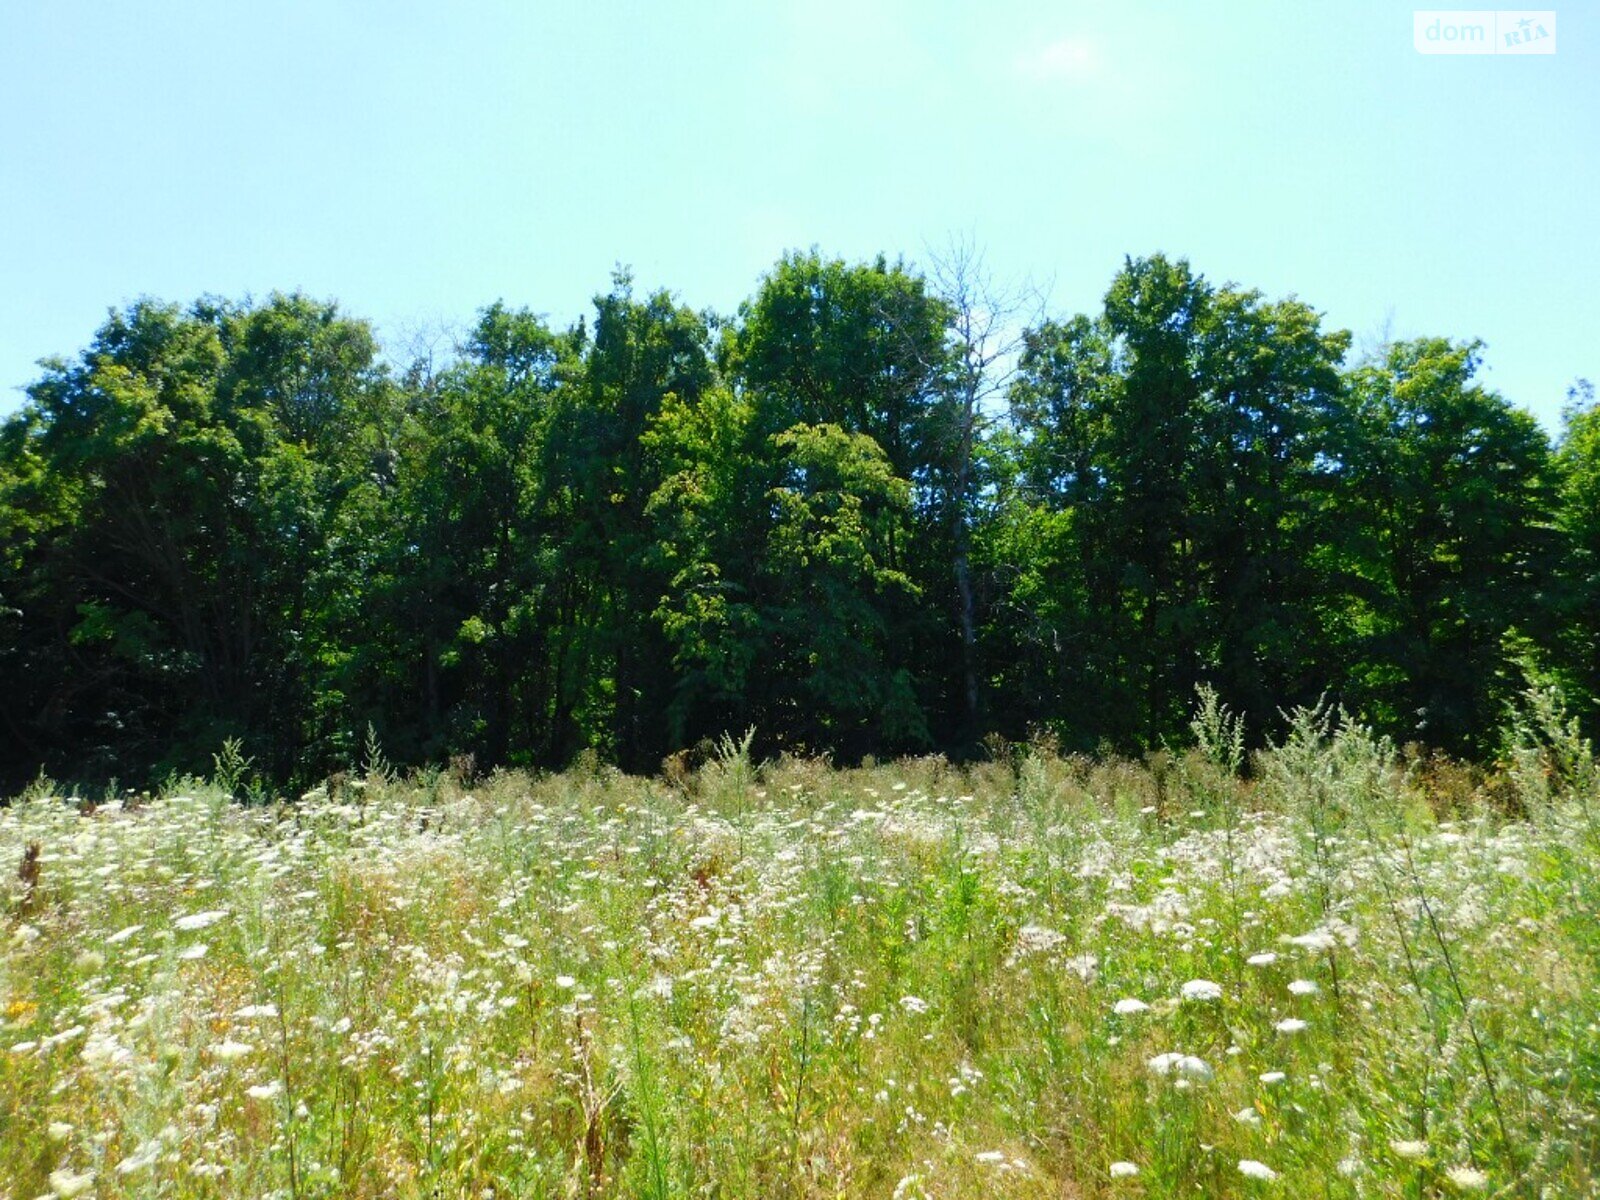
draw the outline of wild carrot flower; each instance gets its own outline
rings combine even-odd
[[[1083,953],[1068,959],[1065,965],[1068,970],[1079,977],[1084,983],[1093,984],[1098,976],[1099,962],[1097,955],[1087,953]]]
[[[1453,1186],[1460,1190],[1467,1191],[1476,1191],[1487,1187],[1489,1180],[1487,1174],[1473,1167],[1464,1165],[1450,1168],[1445,1174]]]
[[[1333,948],[1336,944],[1336,940],[1332,932],[1324,928],[1319,928],[1306,934],[1290,937],[1286,939],[1290,944],[1303,948],[1315,951],[1325,951]]]
[[[123,1159],[116,1168],[118,1175],[130,1175],[146,1169],[154,1164],[160,1157],[162,1146],[159,1140],[151,1139],[140,1144],[134,1154]]]
[[[1161,1076],[1176,1075],[1182,1078],[1204,1082],[1213,1078],[1214,1072],[1210,1065],[1197,1056],[1168,1052],[1156,1056],[1148,1060],[1148,1067],[1154,1073]]]
[[[48,1178],[53,1193],[62,1200],[71,1200],[89,1190],[96,1177],[95,1172],[74,1173],[64,1168],[52,1172]]]
[[[182,931],[195,931],[204,929],[224,919],[230,915],[226,910],[208,910],[180,917],[174,923],[175,928]]]

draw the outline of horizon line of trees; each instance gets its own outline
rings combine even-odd
[[[369,725],[399,765],[472,754],[479,765],[562,766],[586,749],[631,770],[654,770],[667,754],[753,725],[761,752],[966,753],[992,733],[1016,740],[1046,729],[1067,748],[1148,748],[1181,731],[1201,683],[1267,733],[1280,711],[1327,696],[1395,738],[1466,756],[1491,756],[1521,660],[1533,656],[1566,685],[1593,731],[1600,685],[1600,412],[1589,384],[1575,385],[1560,439],[1476,380],[1482,345],[1435,336],[1396,342],[1361,356],[1305,302],[1209,281],[1179,258],[1128,258],[1095,312],[1058,320],[1029,315],[961,248],[925,274],[905,263],[788,253],[731,318],[689,309],[664,290],[639,297],[626,272],[568,329],[498,302],[484,309],[448,361],[386,367],[370,325],[303,294],[179,305],[142,301],[112,313],[77,360],[45,359],[23,409],[0,427],[0,776],[11,787],[42,769],[59,778],[136,780],[203,767],[234,736],[273,779],[305,781],[350,764]]]

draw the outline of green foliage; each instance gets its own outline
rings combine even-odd
[[[1221,703],[1216,690],[1203,684],[1198,691],[1198,702],[1190,727],[1196,747],[1206,759],[1218,768],[1236,776],[1245,762],[1245,738],[1242,719],[1232,713]]]
[[[1596,402],[1594,385],[1582,380],[1571,390],[1564,434],[1557,449],[1556,462],[1559,492],[1558,521],[1566,540],[1566,557],[1560,576],[1559,612],[1561,649],[1557,657],[1562,670],[1570,679],[1574,697],[1586,697],[1579,719],[1592,735],[1600,735],[1600,632],[1600,546],[1600,403]]]
[[[224,739],[221,750],[212,756],[213,765],[212,784],[221,792],[231,798],[240,798],[251,777],[254,763],[252,759],[244,753],[242,740],[236,738]]]
[[[1381,360],[1358,367],[1352,374],[1350,408],[1357,431],[1349,462],[1350,489],[1344,505],[1354,524],[1350,540],[1355,595],[1364,615],[1349,653],[1360,661],[1383,664],[1389,671],[1349,690],[1351,705],[1386,723],[1395,735],[1459,752],[1492,750],[1507,677],[1506,634],[1516,628],[1543,644],[1552,642],[1558,589],[1553,587],[1557,549],[1549,443],[1533,418],[1471,381],[1479,364],[1479,345],[1425,339],[1393,345]]]
[[[395,781],[396,773],[382,750],[381,740],[374,725],[370,721],[367,726],[364,740],[361,765],[362,777],[368,786],[385,786]]]
[[[811,253],[784,256],[732,319],[694,311],[663,290],[643,296],[620,271],[587,318],[560,330],[530,311],[493,303],[449,352],[391,372],[366,324],[301,294],[176,306],[144,301],[111,313],[77,360],[47,360],[23,410],[0,428],[0,776],[18,786],[41,770],[82,781],[198,774],[227,738],[250,745],[262,780],[309,785],[335,771],[365,770],[379,738],[397,769],[469,755],[480,765],[562,766],[584,753],[638,771],[736,729],[759,728],[757,753],[810,750],[852,759],[1048,734],[1061,747],[1146,749],[1185,738],[1195,688],[1210,698],[1201,738],[1222,775],[1324,695],[1386,736],[1482,757],[1495,753],[1503,708],[1521,692],[1518,658],[1537,653],[1590,738],[1600,707],[1600,428],[1591,388],[1575,387],[1565,434],[1554,450],[1534,421],[1477,382],[1478,345],[1424,337],[1347,364],[1350,339],[1304,303],[1209,281],[1179,259],[1128,259],[1095,312],[1018,329],[1020,353],[999,352],[971,275]]]
[[[1326,633],[1341,600],[1328,550],[1340,541],[1334,495],[1343,453],[1336,442],[1342,393],[1338,369],[1349,335],[1323,333],[1317,314],[1297,301],[1265,302],[1258,293],[1211,285],[1182,262],[1156,257],[1129,261],[1110,287],[1102,315],[1046,324],[1028,334],[1011,402],[1024,438],[1017,451],[1021,485],[1008,502],[1013,509],[1061,515],[1051,523],[1020,513],[1009,519],[1052,535],[1040,561],[1017,555],[1014,587],[1028,658],[1020,665],[1029,690],[1068,699],[1045,719],[1066,719],[1077,741],[1146,745],[1179,731],[1193,687],[1208,681],[1233,708],[1264,719],[1280,704],[1306,702],[1323,686],[1335,658]]]

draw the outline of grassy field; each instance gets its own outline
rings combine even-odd
[[[43,783],[0,814],[0,1197],[78,1196],[923,1197],[1594,1195],[1600,1186],[1600,850],[1596,767],[1584,746],[1536,701],[1524,750],[1495,777],[1404,760],[1362,731],[1304,714],[1285,744],[1242,765],[1230,721],[1212,708],[1197,719],[1199,749],[1135,764],[1014,751],[968,769],[922,759],[847,771],[799,760],[754,767],[731,745],[699,770],[645,781],[594,768],[552,777],[394,779],[381,768],[289,803],[242,805],[200,780],[140,803],[75,804]]]

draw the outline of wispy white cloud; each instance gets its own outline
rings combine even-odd
[[[1085,37],[1063,37],[1043,44],[1030,47],[1016,56],[1013,64],[1015,72],[1023,78],[1042,83],[1060,81],[1085,81],[1100,77],[1104,68],[1104,56],[1098,43]]]

